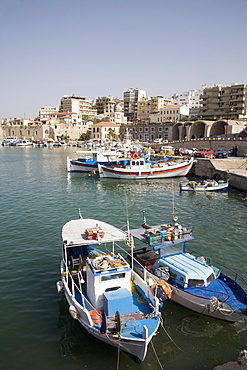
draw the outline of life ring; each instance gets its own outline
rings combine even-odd
[[[172,290],[169,284],[163,280],[161,280],[156,283],[157,284],[152,285],[150,289],[151,289],[152,293],[154,294],[156,289],[158,288],[162,288],[162,289],[166,295],[167,297],[167,298],[171,299],[172,294]]]

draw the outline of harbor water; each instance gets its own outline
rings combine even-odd
[[[188,247],[223,263],[247,278],[246,230],[247,226],[247,193],[231,189],[224,193],[179,193],[179,178],[158,180],[122,181],[111,179],[101,179],[81,173],[68,173],[66,169],[66,156],[74,156],[75,148],[29,148],[1,147],[0,178],[1,178],[0,231],[2,243],[0,248],[1,280],[0,352],[1,368],[10,370],[97,369],[145,369],[188,370],[212,369],[216,366],[236,359],[240,351],[247,348],[247,320],[242,320],[234,324],[209,318],[190,311],[167,300],[162,309],[163,324],[149,346],[145,361],[139,366],[127,355],[121,352],[118,366],[118,350],[93,338],[70,316],[65,298],[57,293],[56,284],[60,277],[59,272],[61,256],[61,228],[67,221],[78,218],[79,207],[84,218],[94,218],[111,223],[115,226],[126,230],[128,220],[131,228],[141,227],[143,210],[145,210],[148,224],[171,223],[174,203],[180,224],[192,226],[195,239],[188,243]]]

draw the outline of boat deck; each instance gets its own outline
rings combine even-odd
[[[191,230],[188,229],[188,231],[183,233],[179,235],[177,239],[172,241],[167,241],[165,240],[159,243],[156,243],[152,244],[152,248],[153,248],[155,252],[164,247],[168,247],[181,243],[189,241],[194,239],[191,235]],[[134,229],[130,230],[130,232],[134,238],[135,238],[148,245],[150,245],[147,240],[145,236],[145,231],[147,231],[147,229],[145,229],[141,227],[141,228]],[[155,225],[157,226],[152,226],[153,229],[160,229],[160,225]]]

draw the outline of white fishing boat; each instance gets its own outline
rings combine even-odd
[[[186,181],[180,182],[180,191],[200,191],[198,192],[205,191],[226,191],[228,187],[228,181],[221,180],[217,181],[216,180],[206,179],[208,180],[196,181]]]
[[[20,140],[20,141],[15,143],[15,146],[22,147],[29,147],[33,146],[33,142],[29,140]]]
[[[174,177],[182,176],[186,176],[190,170],[193,164],[193,158],[186,160],[173,161],[169,160],[169,161],[158,162],[148,161],[142,158],[138,158],[129,160],[127,164],[123,165],[114,165],[110,166],[102,165],[98,165],[99,170],[99,174],[101,178],[107,178],[128,179],[126,180],[133,179],[137,180],[142,179],[152,179]]]
[[[189,309],[204,315],[230,322],[234,322],[247,317],[247,281],[241,276],[230,268],[227,268],[222,261],[218,262],[195,251],[187,252],[187,242],[193,239],[191,230],[177,223],[177,217],[173,218],[175,222],[169,225],[158,225],[149,227],[146,223],[146,218],[144,213],[143,223],[141,228],[130,230],[131,234],[145,244],[144,248],[135,249],[134,257],[135,261],[135,269],[142,277],[144,272],[158,281],[166,281],[172,290],[171,300]]]
[[[149,342],[157,332],[160,322],[160,314],[159,310],[160,302],[148,283],[135,272],[127,261],[119,254],[114,253],[121,243],[125,246],[133,245],[133,240],[125,232],[104,222],[93,219],[81,219],[71,220],[62,227],[62,242],[61,281],[57,282],[58,291],[65,294],[69,307],[69,311],[73,318],[78,320],[83,327],[96,338],[117,348],[129,354],[136,362],[141,363],[145,358]],[[152,279],[151,285],[156,281]],[[95,248],[100,246],[100,250]]]

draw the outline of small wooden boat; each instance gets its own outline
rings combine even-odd
[[[187,253],[187,242],[193,239],[191,232],[188,228],[184,228],[176,222],[171,225],[157,225],[150,228],[144,221],[142,228],[131,230],[130,231],[133,236],[145,243],[144,247],[139,249],[135,249],[134,257],[135,261],[134,268],[141,276],[145,275],[154,278],[158,281],[162,280],[167,282],[172,290],[172,295],[171,300],[189,309],[201,314],[230,322],[234,322],[244,317],[247,318],[247,281],[241,276],[221,263],[217,262],[194,251]]]
[[[145,358],[149,342],[157,332],[160,322],[161,315],[159,311],[160,304],[155,291],[151,289],[150,285],[134,271],[128,262],[119,254],[113,252],[118,247],[118,243],[133,245],[133,240],[126,233],[109,224],[93,219],[82,219],[72,220],[63,226],[62,233],[63,242],[61,268],[61,281],[57,282],[58,291],[64,293],[68,302],[70,315],[79,321],[82,326],[92,335],[102,341],[120,349],[133,357],[136,362],[141,363]],[[109,254],[109,246],[114,250]],[[153,278],[151,286],[156,282]],[[108,249],[103,253],[104,246]],[[100,250],[95,248],[100,246]]]
[[[219,181],[207,179],[208,180],[196,181],[188,181],[180,182],[180,191],[226,191],[228,187],[228,181],[220,180]]]
[[[107,177],[111,178],[126,179],[133,179],[137,180],[142,179],[152,179],[174,177],[182,176],[186,176],[190,170],[192,166],[193,162],[193,158],[188,160],[176,161],[171,161],[158,162],[146,161],[141,158],[137,159],[131,159],[127,164],[123,165],[114,165],[110,166],[102,165],[98,165],[99,169],[99,174],[101,178]]]

